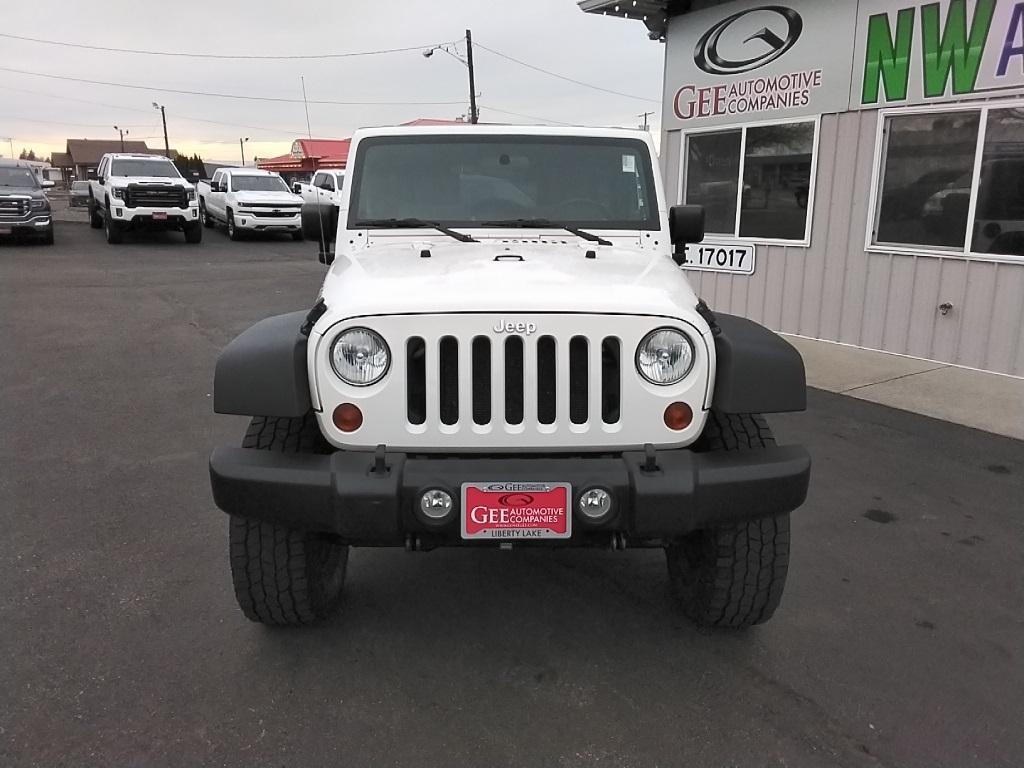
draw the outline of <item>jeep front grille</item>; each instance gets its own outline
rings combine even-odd
[[[497,414],[507,425],[517,426],[529,422],[548,428],[560,422],[582,425],[598,419],[606,424],[617,424],[620,415],[621,371],[620,339],[610,336],[594,340],[580,334],[561,339],[547,334],[535,338],[515,336],[494,340],[486,336],[463,338],[445,335],[432,344],[420,336],[409,337],[405,346],[406,372],[406,407],[408,422],[414,426],[426,423],[430,374],[436,374],[436,413],[441,424],[452,427],[468,416],[476,426],[490,425]],[[591,413],[591,388],[601,392],[599,412]],[[460,402],[468,400],[471,414],[460,414]],[[559,376],[564,376],[562,404],[559,397]],[[468,399],[460,391],[460,387],[467,387]]]

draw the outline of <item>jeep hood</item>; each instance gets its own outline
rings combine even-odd
[[[319,328],[347,317],[388,314],[477,312],[498,313],[536,312],[661,315],[686,318],[703,328],[707,327],[694,310],[697,300],[683,274],[666,254],[618,246],[604,246],[555,236],[543,242],[491,240],[478,243],[441,242],[433,239],[374,246],[350,256],[339,256],[327,276],[321,293],[328,310]],[[594,251],[595,258],[586,258],[587,251]]]

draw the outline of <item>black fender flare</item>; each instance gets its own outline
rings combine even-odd
[[[730,413],[772,413],[802,411],[806,409],[806,380],[803,360],[799,352],[779,335],[746,318],[715,312],[713,328],[716,352],[716,378],[711,405],[718,410]]]
[[[215,413],[256,416],[300,417],[310,411],[311,403],[307,366],[307,329],[304,325],[310,313],[305,310],[267,318],[253,325],[228,344],[217,358],[214,377],[214,409]]]

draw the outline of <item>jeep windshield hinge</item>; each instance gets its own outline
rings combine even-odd
[[[327,310],[326,304],[323,298],[320,298],[310,310],[300,328],[300,333],[304,336],[308,337],[315,324],[319,319]]]
[[[383,444],[378,444],[375,449],[374,456],[374,462],[369,474],[374,475],[386,475],[390,474],[390,468],[386,462],[386,446]]]

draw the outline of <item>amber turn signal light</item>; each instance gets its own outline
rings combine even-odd
[[[363,416],[360,409],[356,405],[349,403],[343,403],[335,408],[333,412],[333,423],[340,431],[348,433],[353,432],[360,428],[363,422]]]
[[[693,417],[692,409],[685,403],[679,402],[675,402],[666,407],[664,414],[664,422],[668,428],[677,431],[683,430],[691,424]]]

